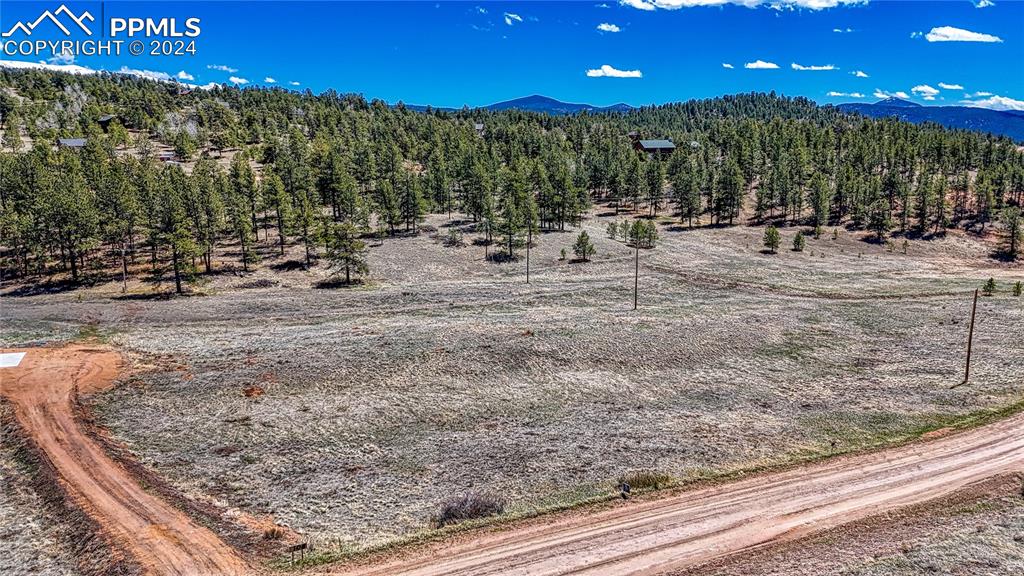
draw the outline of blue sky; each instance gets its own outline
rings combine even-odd
[[[819,102],[871,101],[897,93],[923,104],[972,104],[996,108],[1024,108],[1024,2],[993,0],[921,2],[826,0],[599,0],[570,2],[107,2],[65,2],[74,14],[88,9],[99,21],[114,16],[200,18],[202,30],[193,56],[74,56],[73,64],[90,69],[127,69],[187,78],[190,83],[274,84],[288,88],[362,93],[369,98],[444,106],[480,105],[536,93],[568,101],[605,105],[620,102],[641,105],[751,91],[769,91],[809,97]],[[43,10],[55,10],[62,2],[3,2],[0,11],[0,26],[5,31],[18,21],[35,19]],[[37,29],[32,39],[65,37],[47,22]],[[34,59],[4,54],[5,61]],[[52,63],[72,64],[68,57]]]

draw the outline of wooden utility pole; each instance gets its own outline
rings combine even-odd
[[[532,225],[528,231],[527,253],[526,262],[526,283],[529,284],[530,282],[529,274],[530,270],[530,249],[532,241]]]
[[[635,239],[635,271],[634,294],[634,303],[633,310],[636,310],[638,305],[638,282],[639,260],[639,239]]]
[[[974,294],[969,331],[964,381],[960,384],[966,384],[969,378],[973,336],[974,327],[975,323],[976,309],[978,297],[978,289],[976,289]]]

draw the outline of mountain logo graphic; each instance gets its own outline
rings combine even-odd
[[[66,35],[70,36],[72,32],[61,20],[58,16],[66,16],[83,31],[88,35],[92,36],[92,31],[85,25],[84,21],[88,20],[92,23],[95,19],[90,12],[86,11],[80,16],[77,16],[63,4],[58,9],[52,12],[48,10],[44,11],[38,18],[31,22],[17,22],[6,32],[2,32],[2,37],[9,37],[15,34],[16,31],[20,31],[27,36],[31,35],[34,29],[45,21],[48,20],[58,27]]]

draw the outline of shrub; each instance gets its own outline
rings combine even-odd
[[[611,240],[617,239],[619,232],[619,228],[617,222],[609,222],[607,226],[607,234]]]
[[[996,289],[996,283],[994,278],[989,278],[983,286],[982,291],[985,296],[992,296]]]
[[[560,253],[560,260],[565,260],[567,255],[566,250],[565,248],[561,248]]]
[[[465,245],[463,233],[459,230],[454,228],[450,228],[445,239],[445,245],[449,247],[461,247]]]
[[[504,500],[492,494],[484,492],[470,492],[465,494],[450,498],[442,504],[440,510],[431,520],[432,524],[438,528],[472,519],[487,517],[500,514],[504,511],[505,505]]]
[[[640,470],[627,473],[619,479],[619,485],[629,484],[632,490],[649,489],[656,489],[669,486],[673,483],[673,479],[671,475],[655,470]]]
[[[1014,285],[1013,291],[1013,295],[1016,297],[1020,297],[1022,294],[1022,283],[1021,281],[1017,281]]]

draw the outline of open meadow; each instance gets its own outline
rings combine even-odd
[[[302,257],[299,246],[280,258],[271,247],[253,273],[224,273],[207,278],[188,297],[156,298],[137,280],[123,296],[119,281],[48,295],[8,288],[4,296],[4,346],[97,337],[127,354],[130,370],[115,389],[86,398],[100,422],[142,462],[187,496],[274,521],[312,540],[320,551],[337,552],[378,545],[428,529],[441,504],[455,494],[488,493],[505,501],[505,515],[520,515],[609,496],[623,477],[641,470],[665,474],[670,484],[805,460],[907,439],[1021,401],[1024,365],[1024,300],[1011,296],[1010,285],[1024,276],[1020,267],[984,258],[990,247],[960,232],[890,250],[842,228],[808,240],[805,252],[787,250],[797,227],[782,228],[783,248],[775,255],[761,252],[762,228],[687,228],[661,218],[657,247],[639,251],[639,310],[633,311],[634,249],[604,234],[614,214],[602,207],[583,222],[597,249],[589,263],[571,260],[576,231],[542,233],[530,253],[530,284],[525,283],[525,256],[506,264],[485,260],[471,222],[431,215],[422,233],[370,242],[368,281],[350,288],[325,288],[323,266],[307,271],[288,263]],[[971,380],[961,387],[971,294],[992,276],[998,291],[979,300]],[[464,230],[464,246],[445,244],[449,227]]]

